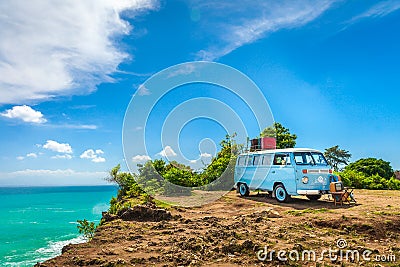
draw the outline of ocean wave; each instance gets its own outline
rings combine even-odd
[[[53,242],[55,241],[49,241],[47,247],[37,249],[35,252],[51,257],[61,254],[61,251],[63,247],[69,244],[77,244],[86,242],[87,240],[88,239],[83,236],[79,236],[72,239],[63,241],[59,241]]]
[[[87,242],[87,238],[83,236],[79,236],[68,240],[58,241],[49,241],[46,247],[40,248],[33,252],[28,252],[24,255],[19,255],[30,259],[25,261],[17,262],[14,261],[16,256],[6,256],[5,258],[6,262],[2,263],[5,266],[9,267],[32,266],[38,262],[42,262],[49,259],[60,255],[63,247],[69,244],[77,244]],[[1,259],[0,262],[1,263]]]
[[[76,210],[53,210],[54,213],[75,213],[78,211]]]

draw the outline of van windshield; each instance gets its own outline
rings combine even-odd
[[[324,166],[328,165],[328,164],[323,154],[321,153],[316,152],[312,152],[311,154],[313,158],[316,165],[324,165]]]
[[[314,164],[313,157],[312,157],[310,152],[295,152],[294,154],[294,158],[297,165],[312,165]]]
[[[324,166],[328,165],[322,153],[316,152],[295,152],[294,155],[295,161],[297,165],[324,165]]]

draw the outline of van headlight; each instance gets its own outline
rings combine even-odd
[[[302,179],[302,182],[305,184],[307,184],[309,180],[310,179],[306,176],[305,175]]]

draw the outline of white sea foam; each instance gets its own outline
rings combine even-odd
[[[4,266],[10,267],[31,266],[38,262],[42,262],[49,259],[54,257],[60,255],[63,247],[69,244],[77,244],[86,242],[87,240],[84,236],[79,236],[68,240],[60,241],[49,241],[46,247],[40,248],[33,252],[29,252],[24,256],[29,256],[30,260],[19,262],[11,262],[15,256],[6,256],[5,258],[8,262],[4,262]]]
[[[77,244],[86,242],[88,240],[83,236],[79,236],[77,237],[69,240],[61,241],[53,242],[55,241],[49,241],[47,247],[41,248],[35,251],[43,255],[47,256],[52,257],[56,256],[60,254],[63,247],[69,244]]]

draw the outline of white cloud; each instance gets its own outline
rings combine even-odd
[[[9,109],[0,114],[1,116],[13,119],[18,119],[24,121],[24,122],[37,123],[39,124],[44,123],[47,121],[44,117],[42,113],[33,109],[30,106],[24,105],[20,106],[15,106],[11,108],[13,109]]]
[[[104,159],[106,158],[101,157],[96,157],[92,159],[92,162],[99,163],[107,161]]]
[[[1,91],[0,103],[21,103],[34,100],[44,100],[61,95],[80,94],[91,93],[99,83],[113,81],[110,75],[116,71],[119,64],[129,57],[121,48],[115,40],[129,33],[133,28],[128,22],[120,17],[121,12],[132,18],[138,14],[157,9],[159,4],[157,0],[133,0],[117,1],[101,0],[67,1],[35,0],[29,1],[19,0],[0,1],[0,8],[1,12],[0,21],[0,84]]]
[[[36,153],[29,153],[25,156],[27,157],[32,158],[37,158],[38,157]]]
[[[163,150],[156,154],[164,157],[169,157],[178,155],[174,152],[174,151],[170,146],[166,146]]]
[[[53,151],[61,153],[65,153],[70,154],[72,153],[72,147],[67,143],[59,143],[55,141],[51,140],[47,140],[46,144],[43,145],[43,148]]]
[[[189,160],[190,163],[197,163],[198,160]]]
[[[352,18],[348,23],[353,23],[364,18],[370,18],[383,17],[387,15],[400,9],[400,1],[394,1],[388,0],[390,1],[385,1],[378,3],[363,13]]]
[[[137,90],[137,93],[139,96],[150,95],[151,93],[147,87],[144,87],[146,86],[142,84],[141,86],[140,84]]]
[[[16,157],[17,160],[22,160],[26,157],[20,156]]]
[[[195,65],[193,64],[185,64],[181,66],[176,70],[171,72],[170,72],[167,77],[169,78],[182,75],[187,75],[193,73],[195,70]]]
[[[211,154],[205,152],[203,153],[202,154],[201,152],[200,157],[205,158],[210,158],[213,156]]]
[[[92,150],[94,149],[89,149],[85,151],[80,155],[80,158],[85,159],[91,159],[92,162],[98,163],[105,162],[106,160],[104,157],[98,156],[105,153],[101,150],[100,149]]]
[[[72,156],[69,154],[65,154],[61,155],[56,155],[51,157],[51,158],[56,159],[72,159]]]
[[[86,110],[89,109],[96,107],[96,105],[73,105],[75,106],[71,106],[70,109]]]
[[[232,1],[228,0],[214,1],[208,1],[192,0],[192,6],[200,11],[203,17],[202,21],[202,25],[204,31],[215,36],[213,45],[197,53],[198,59],[209,60],[213,60],[223,56],[231,52],[244,45],[252,43],[266,36],[271,33],[284,29],[290,29],[302,26],[316,19],[333,5],[337,0],[315,0],[293,1],[284,0],[280,1],[258,1],[254,0],[248,1]],[[215,20],[215,16],[224,16],[225,20]]]
[[[133,157],[132,156],[132,161],[135,162],[144,162],[152,159],[147,155],[137,155]]]
[[[89,149],[85,151],[80,155],[80,158],[91,159],[95,157],[95,151],[93,149]]]

